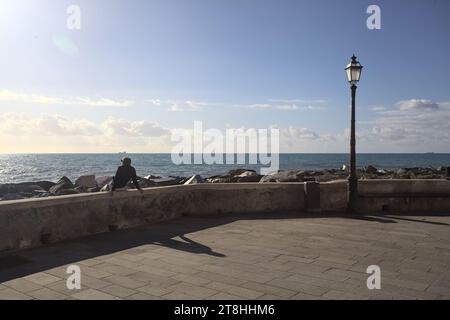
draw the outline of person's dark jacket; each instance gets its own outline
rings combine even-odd
[[[129,181],[132,180],[137,189],[141,189],[138,182],[135,168],[131,166],[125,166],[121,165],[123,166],[118,167],[117,171],[113,179],[112,190],[113,191],[118,188],[122,188],[126,187]]]

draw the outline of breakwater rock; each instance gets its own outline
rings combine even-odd
[[[138,177],[138,182],[142,188],[187,184],[210,183],[257,183],[305,182],[310,181],[325,182],[345,179],[349,176],[348,167],[344,166],[339,169],[309,170],[281,170],[264,176],[251,169],[235,169],[223,174],[209,177],[202,177],[198,175],[187,177],[171,176],[165,177],[150,175],[143,177]],[[0,199],[4,201],[21,199],[97,192],[110,190],[113,179],[112,176],[95,177],[94,175],[80,176],[75,182],[64,176],[56,182],[46,181],[0,184]],[[383,169],[372,166],[357,168],[358,179],[450,179],[450,167],[426,168],[420,167],[393,169]],[[131,189],[135,188],[132,182],[127,185]]]

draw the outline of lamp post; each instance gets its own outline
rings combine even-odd
[[[347,79],[350,84],[352,100],[351,121],[350,151],[350,174],[348,180],[348,209],[350,212],[354,212],[356,208],[356,203],[358,195],[358,184],[356,170],[356,145],[355,122],[355,103],[357,84],[361,76],[362,66],[357,60],[356,56],[353,54],[351,62],[347,65],[346,70]]]

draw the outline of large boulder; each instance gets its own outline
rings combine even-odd
[[[138,181],[140,187],[142,188],[146,188],[150,187],[155,186],[155,183],[151,180],[144,178],[141,177],[137,177],[137,181]],[[135,189],[136,188],[133,182],[134,181],[129,181],[127,187],[131,189]]]
[[[14,184],[14,183],[5,184],[1,184],[0,187],[0,197],[3,195],[10,193],[12,194],[15,193],[28,193],[28,194],[32,193],[36,190],[44,190],[48,191],[50,187],[54,185],[55,183],[50,182],[46,181],[41,181],[39,182],[27,182]]]
[[[184,184],[184,185],[195,184],[203,183],[206,181],[199,175],[194,175],[188,179]]]
[[[279,171],[262,177],[259,182],[261,183],[274,182],[303,182],[305,178],[305,174],[306,175],[304,171],[285,171],[281,170]]]
[[[252,173],[256,174],[255,170],[247,169],[233,169],[235,170],[231,170],[224,176],[228,176],[232,177],[239,176],[243,174],[247,175]]]
[[[15,200],[17,200],[24,199],[24,198],[21,194],[17,193],[7,193],[9,194],[4,194],[2,197],[2,201]]]
[[[100,190],[100,192],[106,192],[111,191],[111,184],[105,184]]]
[[[247,170],[247,171],[240,173],[242,174],[236,175],[230,180],[233,182],[241,182],[239,183],[246,182],[259,182],[263,176],[258,174],[253,170]]]
[[[369,166],[365,167],[364,172],[367,173],[372,174],[376,174],[378,171],[378,169],[371,165],[367,165]]]
[[[160,176],[148,175],[143,178],[150,180],[161,179],[163,178]]]
[[[235,169],[227,172],[226,174],[213,176],[207,178],[205,182],[212,183],[226,183],[247,182],[258,182],[264,176],[257,174],[255,170],[247,169]]]
[[[80,192],[75,189],[62,189],[58,191],[57,195],[61,196],[62,195],[66,195],[79,194]]]
[[[156,186],[167,186],[178,185],[185,182],[186,178],[176,176],[171,176],[167,178],[155,178],[151,180],[151,181],[155,183]]]
[[[72,191],[64,191],[67,190],[73,190],[74,194],[78,192],[74,190],[75,187],[71,180],[65,176],[64,176],[60,179],[59,179],[57,183],[49,189],[49,192],[54,195],[60,195],[67,194]]]
[[[37,181],[39,182],[35,182],[32,184],[40,186],[43,189],[47,191],[49,191],[50,188],[55,185],[55,183],[50,181]]]
[[[229,176],[221,176],[217,175],[215,176],[207,177],[206,182],[211,183],[229,183],[231,179]]]
[[[113,176],[100,176],[95,178],[97,186],[101,189],[102,188],[106,185],[110,183],[113,179]]]
[[[80,176],[75,182],[75,187],[80,187],[84,189],[94,188],[97,187],[97,183],[95,177],[95,175],[86,175],[84,176]]]

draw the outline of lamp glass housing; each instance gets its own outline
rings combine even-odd
[[[356,85],[357,82],[359,82],[361,75],[363,66],[357,61],[355,56],[353,56],[351,61],[346,67],[346,74],[348,82],[353,85]]]

